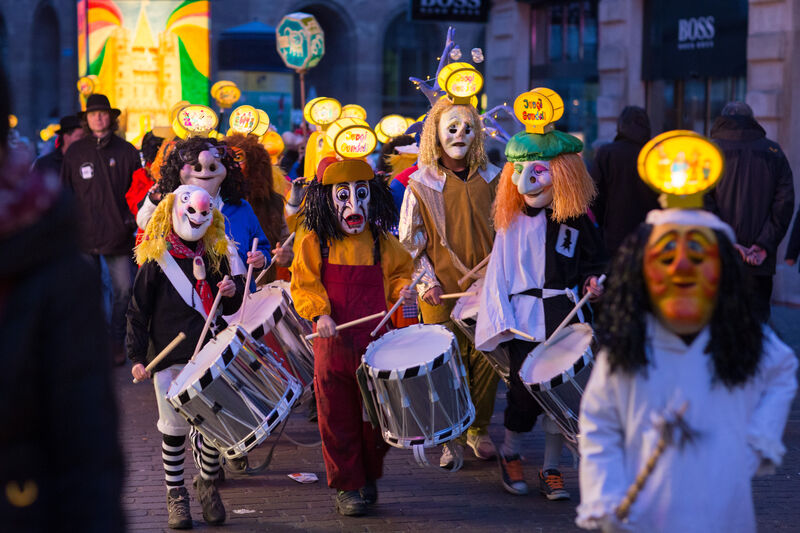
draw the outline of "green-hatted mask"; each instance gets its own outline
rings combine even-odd
[[[506,157],[509,162],[538,161],[548,161],[561,154],[577,153],[583,150],[583,142],[574,136],[557,130],[554,130],[544,134],[530,133],[522,131],[514,135],[506,145],[505,152]]]

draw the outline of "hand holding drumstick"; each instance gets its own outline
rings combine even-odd
[[[150,378],[152,369],[157,365],[179,344],[187,337],[183,332],[180,332],[146,367],[140,363],[134,365],[131,371],[134,378],[133,382],[137,383]]]

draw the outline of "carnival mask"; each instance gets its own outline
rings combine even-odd
[[[441,114],[438,126],[438,139],[444,152],[450,157],[455,160],[462,160],[466,157],[471,145],[475,139],[475,129],[476,125],[473,122],[473,116],[466,106],[459,105],[455,105],[445,111]]]
[[[360,233],[365,229],[366,225],[370,198],[370,189],[367,181],[357,181],[353,182],[345,182],[337,183],[332,186],[333,201],[336,211],[339,223],[343,231],[348,234],[353,235]]]
[[[174,201],[172,215],[173,230],[183,241],[194,242],[202,239],[213,220],[213,209],[209,193],[201,187],[190,185],[181,185],[174,192]]]
[[[183,185],[193,185],[205,189],[212,198],[217,196],[222,183],[227,175],[227,170],[222,160],[225,154],[225,146],[215,146],[209,143],[206,149],[199,152],[193,151],[180,151],[179,155],[183,164],[180,173],[180,180]]]
[[[514,163],[514,171],[511,177],[512,182],[516,185],[519,193],[523,196],[525,204],[531,207],[538,208],[542,208],[551,204],[553,199],[553,190],[552,181],[550,173],[550,163],[547,161],[525,161]]]
[[[721,266],[718,241],[712,230],[706,227],[668,223],[654,227],[645,249],[644,258],[644,275],[651,302],[657,316],[670,330],[679,335],[689,335],[699,332],[711,319],[716,303],[721,273]]]

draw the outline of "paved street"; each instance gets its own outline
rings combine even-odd
[[[312,443],[320,438],[315,425],[306,421],[305,412],[297,411],[291,418],[276,448],[271,466],[259,475],[227,479],[220,488],[228,513],[225,531],[351,531],[388,532],[437,530],[441,529],[486,532],[523,531],[531,533],[579,531],[573,524],[578,499],[577,474],[566,452],[562,459],[567,488],[572,494],[572,502],[548,502],[535,491],[527,496],[512,496],[502,490],[496,463],[479,461],[468,452],[463,469],[454,474],[417,466],[410,451],[394,449],[387,456],[385,474],[379,485],[381,499],[369,517],[344,518],[334,512],[333,491],[326,486],[323,461],[319,446],[305,447],[289,442]],[[160,437],[155,427],[156,409],[151,384],[131,384],[130,369],[126,366],[114,372],[121,407],[121,438],[127,463],[127,477],[123,497],[130,531],[167,531],[164,481],[160,457]],[[800,402],[796,398],[784,438],[787,449],[784,464],[775,475],[753,482],[760,532],[796,531],[800,515],[797,505],[797,495],[800,491]],[[796,351],[800,351],[800,309],[773,307],[773,323],[780,334]],[[526,441],[526,475],[533,489],[536,470],[542,459],[544,439],[538,426]],[[490,432],[496,443],[501,442],[504,393],[500,390]],[[299,484],[286,476],[293,472],[314,472],[321,480],[313,484]],[[200,507],[189,485],[195,529],[212,529],[203,522]],[[251,465],[261,462],[272,443],[273,436],[251,455]],[[187,456],[186,472],[187,486],[196,472],[191,457]],[[438,450],[429,450],[429,459],[438,463]]]

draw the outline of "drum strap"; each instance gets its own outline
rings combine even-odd
[[[373,254],[373,258],[374,264],[378,264],[380,261],[380,247],[379,238],[376,236],[374,239]],[[327,260],[329,255],[329,247],[327,241],[321,240],[320,243],[321,258],[324,260]]]
[[[208,315],[203,307],[202,302],[199,296],[195,297],[196,294],[194,286],[172,256],[167,251],[156,261],[162,270],[179,295],[188,306],[196,310],[206,320]]]

